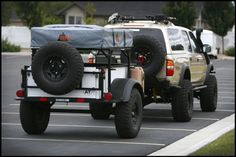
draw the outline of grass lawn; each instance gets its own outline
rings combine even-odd
[[[233,130],[228,132],[217,139],[204,147],[200,149],[192,154],[190,155],[193,156],[235,156],[235,129]]]

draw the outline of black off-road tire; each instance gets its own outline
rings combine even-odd
[[[139,64],[138,60],[137,59],[137,54],[139,54],[148,55],[146,56],[147,60],[146,59],[147,63],[143,65],[140,65],[143,67],[145,74],[145,80],[149,80],[147,81],[145,81],[145,87],[148,88],[152,88],[154,84],[152,83],[155,82],[155,78],[158,73],[162,68],[165,62],[165,59],[166,53],[162,47],[157,39],[151,36],[143,35],[138,35],[134,37],[133,42],[134,47],[133,47],[131,55],[131,63],[134,63]],[[127,57],[121,53],[121,62],[126,63],[127,61]]]
[[[180,122],[186,122],[190,121],[192,117],[193,103],[193,94],[192,85],[190,81],[185,79],[186,80],[183,80],[181,87],[182,88],[178,90],[174,93],[172,103],[171,102],[172,108],[172,114],[175,121]]]
[[[216,110],[217,106],[217,99],[218,95],[217,82],[216,77],[213,75],[209,75],[205,82],[205,85],[207,85],[207,88],[202,89],[200,92],[200,105],[203,112],[214,112]]]
[[[122,138],[133,138],[137,136],[141,126],[142,120],[142,110],[143,112],[142,100],[141,96],[139,92],[136,88],[133,88],[131,94],[129,101],[126,103],[118,103],[116,104],[115,115],[115,125],[118,136]]]
[[[94,117],[92,118],[96,120],[103,119],[109,119],[110,115],[112,111],[112,104],[110,103],[90,103],[89,106],[91,114],[91,116]]]
[[[43,134],[46,129],[48,125],[50,117],[50,104],[47,103],[37,102],[21,101],[20,106],[20,119],[22,127],[26,133],[31,134]]]
[[[67,43],[58,41],[49,43],[44,46],[42,46],[34,56],[32,62],[32,75],[35,82],[39,88],[48,93],[56,95],[62,95],[68,93],[74,89],[79,85],[82,80],[83,75],[84,67],[83,61],[81,56],[77,50]]]

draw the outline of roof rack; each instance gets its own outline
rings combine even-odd
[[[165,15],[148,16],[147,16],[144,18],[137,18],[130,16],[129,17],[123,16],[118,15],[118,13],[115,13],[111,15],[108,20],[108,23],[112,23],[112,24],[116,23],[120,23],[132,21],[155,21],[156,23],[160,22],[166,24],[167,24],[177,19],[174,17],[169,17]]]

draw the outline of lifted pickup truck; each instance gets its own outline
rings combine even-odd
[[[20,118],[23,129],[29,134],[42,134],[46,129],[48,125],[52,105],[57,102],[71,102],[80,103],[89,102],[91,116],[95,119],[108,119],[111,113],[115,115],[115,125],[118,136],[122,138],[133,138],[137,136],[142,123],[142,115],[143,107],[153,102],[162,102],[171,103],[174,120],[183,122],[190,121],[192,116],[193,102],[193,96],[200,99],[201,107],[203,111],[215,111],[217,102],[217,83],[214,75],[214,69],[207,55],[202,50],[199,30],[197,39],[193,36],[191,31],[185,28],[173,25],[168,17],[159,16],[140,19],[122,17],[117,15],[113,15],[112,24],[102,27],[91,25],[51,25],[32,28],[32,65],[26,66],[22,70],[22,89],[18,90],[16,99],[21,101],[20,108]],[[82,59],[81,54],[87,54],[87,59]]]

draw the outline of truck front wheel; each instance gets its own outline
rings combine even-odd
[[[117,103],[116,105],[115,114],[115,124],[117,133],[119,137],[124,138],[132,138],[136,137],[140,129],[142,121],[142,110],[143,112],[142,100],[141,96],[139,92],[136,88],[133,88],[131,92],[130,98],[128,102]]]
[[[203,112],[214,112],[216,110],[217,106],[217,81],[215,76],[213,75],[209,75],[209,76],[206,81],[205,84],[206,86],[207,84],[207,88],[202,89],[200,92],[200,105]]]
[[[190,121],[192,117],[193,103],[193,96],[192,85],[190,81],[185,79],[182,84],[181,88],[177,91],[175,93],[173,97],[172,104],[171,102],[172,108],[172,114],[175,121],[181,122],[185,122]]]
[[[47,128],[50,117],[50,104],[47,103],[37,102],[21,101],[20,106],[20,119],[22,127],[26,133],[31,134],[42,134],[46,129]]]

